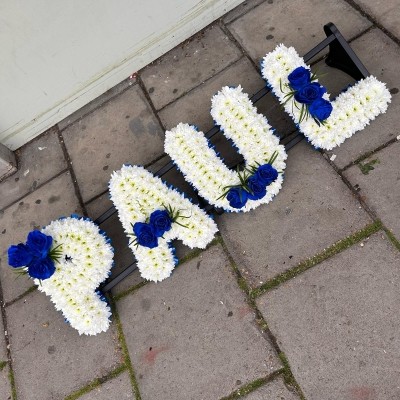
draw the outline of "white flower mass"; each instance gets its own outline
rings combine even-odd
[[[43,292],[50,297],[57,310],[61,310],[65,318],[80,334],[95,335],[109,328],[111,312],[106,302],[95,292],[101,283],[106,279],[113,264],[113,249],[106,239],[100,232],[98,227],[92,221],[70,217],[50,222],[48,226],[42,229],[43,233],[53,237],[53,248],[61,244],[62,255],[55,264],[57,271],[49,278],[41,281],[34,279],[39,291]]]
[[[333,108],[331,115],[325,120],[324,124],[319,125],[311,118],[302,121],[299,125],[299,129],[315,147],[330,150],[339,145],[358,131],[363,129],[380,114],[385,112],[391,100],[391,95],[385,84],[381,82],[372,75],[361,80],[331,101]],[[282,105],[286,100],[285,95],[290,89],[285,86],[289,83],[288,76],[297,67],[309,68],[293,47],[287,47],[280,43],[276,49],[265,56],[262,62],[262,75]],[[300,110],[294,105],[295,101],[293,97],[284,105],[285,110],[293,119],[297,123],[300,117]],[[326,92],[322,97],[329,101],[329,96]]]
[[[166,131],[165,146],[165,151],[172,159],[188,181],[194,186],[201,196],[214,206],[230,211],[237,212],[249,211],[263,204],[269,203],[282,187],[284,169],[287,156],[284,146],[279,144],[279,138],[275,136],[266,118],[258,113],[246,93],[245,94],[240,86],[236,88],[225,87],[212,98],[211,114],[216,124],[220,126],[225,136],[232,141],[244,159],[247,167],[267,163],[275,151],[279,154],[272,166],[279,172],[278,178],[267,187],[267,194],[260,200],[248,200],[245,206],[240,209],[231,207],[226,197],[221,197],[228,186],[240,184],[238,173],[228,168],[218,156],[202,132],[197,131],[195,127],[181,123],[170,131]]]
[[[205,248],[212,240],[218,229],[215,223],[206,213],[176,190],[168,187],[161,179],[139,166],[132,166],[124,165],[121,170],[113,172],[109,185],[111,199],[115,206],[124,229],[131,243],[130,247],[136,257],[138,268],[143,278],[157,282],[169,277],[177,262],[173,249],[169,246],[169,242],[176,238],[180,239],[183,243],[191,248]],[[168,206],[180,211],[181,215],[190,218],[181,218],[177,221],[185,227],[173,222],[170,230],[164,233],[163,237],[158,238],[158,247],[150,248],[140,245],[136,246],[133,242],[134,237],[130,236],[133,232],[132,226],[137,222],[145,222],[152,212],[164,209]]]

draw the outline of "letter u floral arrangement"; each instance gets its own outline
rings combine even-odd
[[[243,157],[244,164],[235,171],[228,168],[203,133],[194,126],[182,123],[165,133],[165,151],[195,190],[214,207],[230,212],[247,212],[272,201],[282,187],[287,154],[265,116],[259,114],[246,93],[239,87],[224,87],[212,99],[211,115],[221,131]],[[113,263],[113,249],[108,238],[90,219],[74,215],[54,221],[42,229],[29,232],[25,243],[9,246],[8,261],[18,274],[27,274],[51,300],[69,324],[81,334],[95,335],[109,328],[111,312],[106,299],[97,289],[110,274]],[[178,239],[191,248],[205,248],[213,239],[218,229],[216,223],[207,213],[172,186],[168,185],[141,166],[124,165],[119,171],[113,172],[109,185],[110,197],[115,206],[143,279],[159,282],[169,277],[178,261],[170,241]],[[262,74],[268,85],[301,131],[314,147],[330,150],[366,126],[381,113],[385,112],[391,97],[386,85],[372,76],[357,82],[333,100],[293,47],[278,46],[263,58]]]

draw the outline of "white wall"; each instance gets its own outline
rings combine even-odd
[[[14,150],[44,131],[172,48],[239,4],[244,0],[74,0],[0,0],[0,142]]]

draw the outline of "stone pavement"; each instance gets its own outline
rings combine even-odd
[[[158,60],[17,151],[19,171],[0,183],[0,267],[1,295],[0,344],[0,400],[101,399],[186,400],[300,400],[400,400],[400,167],[399,118],[400,8],[397,1],[249,0]],[[110,330],[95,337],[81,337],[69,327],[44,294],[37,292],[29,279],[17,278],[7,266],[7,247],[23,240],[29,230],[43,226],[59,216],[79,213],[95,218],[111,206],[106,189],[110,174],[124,163],[141,164],[154,172],[169,159],[163,153],[164,132],[181,121],[197,124],[204,132],[213,125],[209,112],[211,96],[224,85],[241,85],[251,95],[264,85],[259,73],[259,58],[282,42],[304,53],[324,38],[323,23],[334,21],[371,73],[387,83],[393,97],[387,113],[332,152],[317,152],[304,142],[290,150],[284,186],[274,202],[246,214],[228,214],[216,217],[221,232],[205,251],[190,251],[177,242],[177,252],[181,262],[170,279],[158,284],[144,283],[136,272],[114,288],[110,300],[114,311]],[[112,237],[116,252],[115,274],[134,259],[116,217],[101,227]],[[283,137],[296,128],[269,94],[257,105]],[[332,94],[353,80],[316,59],[318,69],[329,73],[322,79]],[[177,173],[169,173],[165,179],[190,193],[190,188]],[[233,158],[225,140],[218,138],[216,144],[226,158]]]

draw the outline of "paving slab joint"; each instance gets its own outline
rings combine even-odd
[[[137,78],[137,82],[141,89],[152,111],[160,126],[164,133],[166,131],[165,127],[152,100],[141,77],[141,73],[138,73]],[[163,156],[165,155],[164,153]]]
[[[219,24],[219,25],[221,29],[226,35],[232,43],[234,43],[236,46],[248,60],[254,67],[258,74],[262,74],[261,73],[260,65],[259,65],[252,59],[245,49],[239,42],[231,32],[226,24],[221,20],[220,19]]]
[[[132,389],[136,400],[141,400],[141,397],[138,384],[133,366],[130,357],[124,334],[122,325],[117,309],[114,299],[110,296],[110,304],[113,316],[116,324],[117,330],[118,340],[120,344],[123,357],[124,361],[124,364],[128,370],[130,378]]]
[[[247,395],[259,388],[267,384],[272,381],[279,376],[284,376],[284,368],[282,368],[265,377],[260,378],[256,380],[242,386],[238,389],[233,392],[229,395],[222,398],[219,400],[235,400]]]
[[[296,380],[295,379],[292,372],[287,358],[284,352],[281,351],[279,354],[279,357],[284,367],[283,370],[283,376],[285,384],[290,388],[293,388],[295,391],[299,396],[301,400],[306,400],[305,396]]]
[[[69,154],[63,138],[62,134],[58,128],[57,127],[58,133],[58,137],[65,159],[66,160],[73,184],[75,191],[75,193],[84,216],[87,217],[88,215],[80,190],[77,180],[77,178],[73,167],[72,160]]]
[[[270,290],[274,289],[283,283],[297,276],[315,266],[350,247],[377,232],[380,230],[384,229],[382,222],[378,220],[351,235],[341,240],[330,246],[320,253],[300,263],[295,267],[286,271],[283,273],[278,275],[257,288],[252,290],[250,294],[251,298],[255,299],[259,297]]]
[[[4,307],[8,307],[15,303],[16,302],[20,300],[32,292],[36,290],[37,290],[37,286],[33,285],[24,292],[12,300],[11,300],[6,303],[5,303]]]
[[[389,239],[396,248],[400,251],[400,242],[389,229],[384,226],[383,228],[385,232]]]
[[[8,361],[7,362],[9,366],[9,371],[8,376],[11,388],[11,392],[12,400],[17,400],[17,394],[14,374],[13,367],[13,362],[11,354],[11,349],[10,342],[8,334],[8,328],[6,315],[4,299],[2,286],[2,282],[0,280],[0,302],[1,316],[3,324],[6,347]],[[3,366],[0,370],[5,367]]]
[[[367,152],[362,155],[355,160],[351,162],[347,165],[342,168],[338,169],[338,171],[340,174],[355,165],[359,164],[368,158],[389,146],[394,143],[398,142],[399,141],[396,137],[379,146],[373,150]],[[324,152],[324,157],[328,160],[330,159],[330,155],[326,152]]]
[[[112,379],[116,377],[126,370],[127,370],[127,366],[124,364],[117,367],[112,371],[108,374],[100,378],[95,379],[87,385],[75,391],[66,397],[65,396],[65,400],[75,400],[88,393],[107,381]]]
[[[366,18],[382,31],[389,37],[398,45],[400,45],[400,39],[381,24],[377,21],[377,19],[363,9],[356,1],[352,0],[345,0],[348,4],[356,10],[363,16]]]
[[[351,191],[355,197],[359,202],[361,206],[367,213],[373,221],[379,221],[377,216],[375,212],[372,210],[358,191],[357,187],[352,185],[350,181],[346,177],[343,173],[329,157],[323,153],[320,153],[325,157],[323,157],[330,165],[340,177],[345,184]]]

